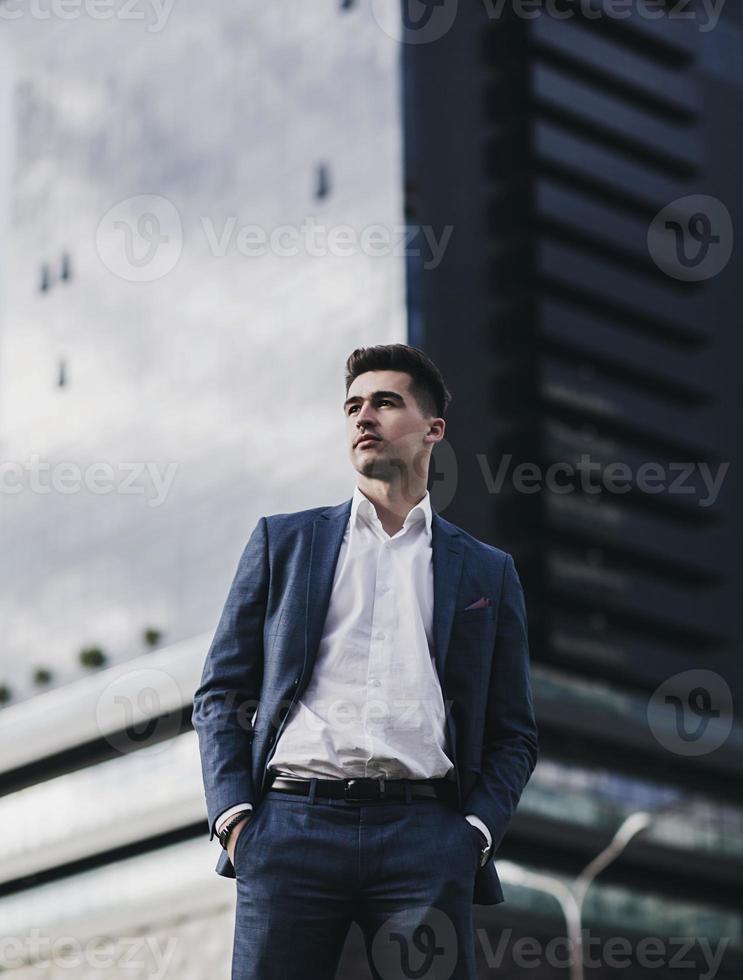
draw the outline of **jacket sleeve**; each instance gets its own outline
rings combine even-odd
[[[252,766],[252,720],[258,705],[263,675],[263,633],[269,582],[268,546],[266,519],[262,517],[253,531],[239,561],[217,629],[207,654],[200,684],[194,695],[192,721],[198,737],[211,840],[214,836],[217,817],[230,807],[243,802],[253,803]]]
[[[522,586],[511,555],[507,554],[496,631],[495,646],[486,707],[481,776],[464,802],[464,810],[480,817],[487,824],[492,836],[492,854],[499,846],[538,759],[538,730],[535,721],[530,676],[526,610]]]

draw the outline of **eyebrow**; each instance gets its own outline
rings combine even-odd
[[[369,396],[373,399],[382,398],[389,398],[398,402],[399,403],[404,404],[404,398],[399,394],[397,392],[384,390],[379,390],[374,392]],[[358,403],[364,400],[359,396],[352,396],[347,398],[343,405],[344,413],[350,405]]]

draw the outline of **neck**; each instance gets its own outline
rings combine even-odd
[[[408,486],[403,489],[398,481],[393,483],[378,480],[374,480],[359,476],[357,483],[358,489],[371,501],[386,532],[391,535],[397,532],[401,527],[409,511],[421,501],[427,492],[425,479],[411,480]]]

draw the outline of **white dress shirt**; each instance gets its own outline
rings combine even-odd
[[[354,489],[349,519],[339,553],[329,605],[311,679],[275,745],[268,769],[278,774],[303,778],[377,777],[423,779],[444,777],[454,766],[446,751],[445,707],[433,655],[433,609],[432,516],[429,492],[408,512],[401,528],[391,536],[385,531],[371,502],[358,487]],[[216,822],[217,832],[233,813],[252,808],[248,802],[225,809]],[[490,845],[491,839],[487,826],[477,817],[471,813],[465,817],[482,831]]]

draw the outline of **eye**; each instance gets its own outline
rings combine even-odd
[[[381,405],[383,404],[387,404],[394,405],[393,401],[389,399],[384,398],[378,400],[377,404]],[[348,407],[347,413],[348,415],[352,414],[353,410],[359,406],[353,405]]]

